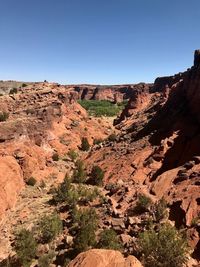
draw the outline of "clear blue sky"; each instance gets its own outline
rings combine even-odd
[[[41,81],[45,79],[62,83],[86,83],[109,84],[134,83],[142,81],[151,82],[158,76],[170,75],[184,70],[193,64],[193,50],[200,47],[200,0],[0,0],[0,81],[9,79],[29,81]]]

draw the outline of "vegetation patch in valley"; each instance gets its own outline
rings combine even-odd
[[[88,111],[91,116],[99,117],[103,116],[112,117],[117,116],[123,109],[127,103],[127,101],[124,101],[120,103],[115,104],[109,101],[105,100],[78,100],[79,104]]]

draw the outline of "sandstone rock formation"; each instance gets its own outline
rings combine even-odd
[[[80,254],[67,266],[70,267],[119,267],[142,267],[141,263],[133,256],[129,256],[128,258],[124,258],[122,254],[118,251],[98,249],[94,249]]]
[[[0,218],[4,214],[6,210],[10,208],[16,203],[18,194],[23,187],[24,185],[23,177],[21,169],[19,165],[12,156],[3,156],[5,157],[0,156],[0,181],[1,185],[0,190]]]
[[[199,202],[200,189],[198,179],[200,172],[200,165],[198,160],[200,155],[200,116],[199,104],[200,98],[200,68],[198,64],[198,51],[195,54],[195,66],[183,73],[180,73],[174,76],[161,78],[156,79],[154,85],[150,88],[149,93],[140,91],[137,95],[137,97],[133,96],[119,118],[115,121],[116,127],[121,133],[117,136],[116,140],[109,143],[105,143],[101,148],[95,147],[91,157],[86,158],[89,166],[91,162],[97,162],[102,168],[106,170],[105,183],[114,183],[119,180],[128,181],[132,181],[136,186],[149,192],[158,199],[163,197],[168,201],[170,208],[170,218],[178,228],[184,226],[189,228],[193,226],[193,222],[199,218],[200,210],[200,200]],[[198,252],[200,242],[198,242],[195,249],[196,256],[200,257]],[[138,99],[142,104],[138,106]],[[199,231],[197,227],[198,235]]]
[[[138,91],[143,88],[150,88],[152,84],[138,83],[140,84],[117,85],[104,85],[106,86],[98,85],[62,85],[55,83],[42,82],[34,83],[25,83],[13,81],[0,81],[0,94],[8,94],[13,88],[19,92],[26,92],[32,90],[41,92],[43,90],[64,90],[68,92],[71,91],[74,95],[74,99],[91,100],[106,100],[117,103],[127,100]]]
[[[139,216],[134,214],[131,208],[135,206],[139,194],[145,194],[154,202],[164,197],[168,204],[169,220],[178,228],[183,227],[187,229],[187,235],[193,250],[193,257],[200,260],[200,184],[199,180],[200,174],[200,76],[199,51],[195,51],[194,66],[186,71],[170,77],[158,77],[153,85],[140,84],[121,87],[79,86],[62,86],[57,84],[43,83],[30,83],[24,88],[19,86],[17,94],[0,96],[0,112],[9,113],[9,118],[5,121],[0,122],[0,166],[2,171],[0,175],[0,181],[3,186],[0,192],[0,218],[6,210],[14,205],[18,194],[23,187],[26,180],[33,176],[37,180],[48,179],[55,176],[61,180],[69,169],[67,164],[53,161],[52,156],[55,152],[67,161],[71,161],[66,155],[71,148],[77,150],[80,145],[82,137],[87,137],[90,143],[93,144],[94,139],[105,139],[99,144],[94,145],[88,153],[82,153],[81,157],[87,166],[88,174],[94,165],[100,166],[105,172],[104,186],[102,190],[107,202],[98,208],[100,229],[113,228],[121,239],[126,254],[134,254],[135,239],[141,229],[145,231],[145,226],[141,223],[148,219],[148,211]],[[115,102],[119,102],[130,97],[129,101],[123,112],[114,122],[117,135],[112,139],[107,138],[114,128],[110,126],[109,120],[92,118],[88,116],[86,112],[75,100],[80,99],[106,99]],[[70,263],[70,267],[81,266],[142,266],[132,257],[125,258],[117,251],[92,250],[80,255]]]
[[[51,85],[50,89],[46,88],[38,90],[30,87],[26,90],[13,95],[0,96],[0,115],[4,112],[9,113],[9,118],[5,121],[0,121],[0,155],[1,159],[0,164],[1,168],[0,179],[1,186],[0,195],[1,203],[0,218],[5,210],[15,204],[17,195],[24,185],[25,181],[32,177],[39,181],[47,179],[53,174],[62,179],[67,171],[66,167],[62,166],[57,167],[51,156],[56,153],[61,157],[67,157],[67,153],[72,149],[77,150],[81,143],[81,137],[87,137],[90,143],[93,144],[94,139],[104,138],[109,135],[112,130],[112,126],[108,118],[104,120],[95,118],[90,118],[85,111],[75,100],[78,93],[61,87],[54,89]]]

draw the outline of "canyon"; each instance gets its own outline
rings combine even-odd
[[[183,73],[179,73],[173,76],[157,78],[153,84],[142,83],[129,85],[104,86],[90,85],[72,85],[68,86],[45,82],[31,83],[9,81],[0,83],[0,114],[5,115],[0,123],[0,180],[1,184],[0,193],[0,229],[2,234],[0,240],[0,259],[2,263],[10,255],[14,255],[12,248],[12,243],[14,239],[13,230],[21,224],[30,228],[35,219],[32,213],[48,213],[52,208],[42,201],[50,198],[48,191],[53,186],[58,186],[63,180],[66,173],[71,174],[75,168],[74,162],[69,155],[69,151],[78,151],[79,156],[86,166],[87,173],[91,172],[93,166],[98,164],[104,172],[103,184],[100,189],[101,193],[108,198],[108,205],[96,208],[100,218],[99,223],[99,229],[113,228],[121,239],[124,247],[123,254],[110,250],[90,250],[79,255],[69,263],[69,267],[100,266],[129,266],[138,267],[142,265],[136,258],[135,242],[138,231],[144,230],[142,224],[148,214],[138,215],[130,215],[130,209],[136,205],[138,195],[145,194],[154,203],[164,198],[167,203],[168,211],[168,221],[178,229],[184,227],[191,248],[190,259],[187,266],[199,266],[200,256],[200,220],[200,141],[200,51],[195,51],[194,65]],[[117,118],[101,117],[90,116],[76,100],[105,100],[117,103],[128,100],[127,105]],[[80,151],[81,140],[86,137],[91,147],[88,152]],[[26,184],[32,176],[36,181],[38,186],[32,189]],[[43,192],[40,186],[40,182],[45,182],[48,186]],[[67,222],[66,214],[62,214],[63,220]],[[54,154],[58,155],[59,160],[54,160]],[[35,208],[29,205],[39,202]],[[15,94],[9,91],[16,87]],[[27,204],[30,197],[31,203]],[[98,144],[95,140],[101,140]]]

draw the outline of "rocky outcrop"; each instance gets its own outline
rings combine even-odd
[[[13,157],[9,156],[3,156],[5,157],[0,156],[0,181],[1,185],[0,190],[0,217],[2,217],[7,209],[11,208],[16,203],[18,194],[20,192],[24,185],[23,177],[21,169],[19,165]]]
[[[117,119],[114,120],[114,125],[120,124],[119,123],[132,115],[137,111],[142,110],[149,104],[150,98],[150,90],[151,86],[144,84],[141,83],[136,86],[135,87],[130,96],[128,103],[125,108],[122,112]]]
[[[115,103],[119,103],[130,98],[136,92],[141,89],[146,88],[150,88],[152,84],[138,83],[140,84],[117,85],[104,85],[106,86],[100,85],[62,85],[55,83],[50,83],[46,82],[42,83],[27,83],[25,84],[20,82],[10,81],[0,81],[0,94],[8,94],[13,88],[19,92],[25,93],[29,91],[38,91],[38,93],[47,90],[55,90],[60,91],[65,94],[69,92],[73,93],[75,99],[90,100],[107,100]]]
[[[95,139],[102,139],[109,135],[112,130],[112,125],[108,119],[103,120],[95,118],[90,118],[87,113],[75,100],[78,97],[76,92],[52,85],[51,87],[38,90],[36,88],[32,89],[28,86],[27,90],[18,92],[17,94],[11,95],[0,96],[0,115],[4,112],[10,116],[4,121],[0,121],[0,149],[1,165],[0,181],[1,185],[0,196],[1,203],[0,218],[6,209],[12,207],[15,203],[17,196],[27,180],[32,176],[38,181],[49,179],[49,177],[53,175],[59,179],[63,178],[68,170],[66,164],[56,164],[52,158],[55,153],[61,158],[67,158],[67,153],[72,149],[77,150],[81,143],[81,137],[87,137],[91,145]]]
[[[141,263],[133,256],[129,256],[128,258],[124,258],[122,254],[118,251],[110,250],[97,249],[93,249],[86,252],[84,252],[78,255],[68,266],[69,267],[120,267],[142,267]]]
[[[140,90],[143,92],[144,88],[146,89],[151,87],[151,84],[139,83],[140,84],[127,85],[123,85],[103,86],[89,86],[91,85],[85,86],[75,86],[74,89],[78,93],[78,97],[79,99],[92,100],[108,100],[112,102],[122,102],[123,100],[127,100],[131,97],[136,97],[136,96]]]
[[[105,179],[105,183],[115,183],[119,180],[123,180],[124,182],[131,181],[142,191],[150,192],[152,196],[158,199],[164,197],[168,202],[170,209],[170,218],[178,228],[182,226],[187,227],[189,232],[190,227],[194,227],[194,221],[199,218],[200,210],[200,202],[199,198],[200,190],[199,183],[200,163],[198,159],[200,155],[200,108],[199,104],[200,100],[200,66],[198,63],[198,58],[199,52],[195,52],[195,65],[186,71],[173,76],[156,79],[154,85],[150,88],[149,92],[138,93],[137,97],[132,97],[122,114],[115,122],[117,127],[121,132],[113,142],[103,144],[101,149],[96,149],[90,158],[87,158],[88,164],[97,162],[102,168],[106,170]],[[137,102],[143,103],[137,106]],[[197,252],[199,244],[195,250]],[[198,235],[200,234],[197,226]]]

